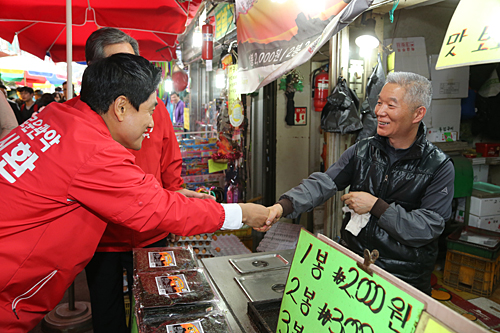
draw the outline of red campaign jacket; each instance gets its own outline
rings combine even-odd
[[[27,332],[35,326],[47,312],[56,306],[75,277],[86,265],[93,255],[105,229],[107,221],[141,231],[159,230],[180,235],[214,232],[222,226],[225,218],[224,207],[212,200],[200,200],[188,198],[179,193],[163,190],[154,176],[147,174],[134,163],[134,156],[112,138],[102,118],[81,101],[77,101],[74,108],[64,104],[52,103],[42,112],[15,129],[0,143],[0,332]]]
[[[143,141],[141,149],[137,151],[133,150],[129,150],[136,158],[135,163],[144,170],[145,173],[154,175],[164,188],[171,191],[176,191],[182,188],[183,181],[181,177],[182,159],[179,147],[171,121],[167,110],[163,102],[159,99],[157,99],[158,104],[153,114],[154,126],[150,131]],[[146,246],[166,237],[168,232],[158,230],[140,233],[131,229],[115,224],[109,223],[97,248],[97,252],[120,252],[131,251],[133,248]],[[80,99],[76,97],[65,103],[72,106]]]

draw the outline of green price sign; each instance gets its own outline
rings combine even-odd
[[[354,260],[333,247],[321,241],[303,229],[300,235],[287,282],[281,306],[277,330],[278,333],[298,332],[331,333],[385,333],[389,332],[410,333],[415,331],[417,323],[425,305],[384,279],[375,275],[371,276],[359,268]]]

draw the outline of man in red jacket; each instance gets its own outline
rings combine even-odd
[[[239,228],[244,223],[256,229],[266,224],[269,212],[265,207],[251,204],[219,204],[212,200],[201,200],[163,189],[153,175],[147,174],[134,163],[134,157],[126,148],[137,150],[141,148],[145,133],[155,125],[152,116],[157,103],[155,92],[161,78],[160,70],[141,57],[128,54],[116,54],[91,64],[86,70],[82,80],[81,99],[72,106],[52,102],[42,113],[36,114],[11,132],[0,143],[0,212],[0,297],[0,327],[3,332],[26,332],[35,326],[45,314],[58,304],[69,285],[90,260],[108,223],[114,223],[140,231],[161,230],[183,235],[213,232],[220,228]]]
[[[125,307],[123,293],[123,269],[126,268],[129,288],[129,296],[132,297],[131,289],[133,285],[133,267],[132,248],[151,246],[166,246],[165,238],[169,232],[156,230],[149,232],[140,233],[128,228],[115,224],[108,224],[95,254],[85,269],[91,298],[93,328],[95,333],[124,332],[130,332],[130,318],[127,324],[126,320]],[[152,174],[165,189],[172,191],[177,191],[189,197],[204,199],[214,197],[182,188],[183,181],[181,177],[182,159],[179,147],[169,115],[163,102],[157,98],[158,103],[153,114],[153,119],[155,124],[154,131],[152,128],[145,134],[141,149],[136,151],[129,150],[135,156],[136,164],[143,169],[145,173]],[[92,33],[87,40],[85,53],[88,64],[116,53],[127,53],[139,55],[139,50],[137,41],[120,30],[115,28],[102,28]],[[73,105],[80,99],[75,97],[66,104]]]

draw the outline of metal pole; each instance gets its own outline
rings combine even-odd
[[[68,289],[68,306],[70,311],[74,311],[75,309],[75,287],[74,282],[73,282]]]
[[[338,74],[337,69],[338,57],[337,59],[338,39],[338,34],[330,38],[329,47],[330,58],[329,67],[329,84],[328,91],[331,92],[336,83]],[[324,226],[324,232],[327,237],[334,239],[335,235],[335,196],[325,203]],[[325,170],[336,160],[336,146],[338,142],[338,134],[334,133],[326,132],[325,139],[327,147],[326,151],[327,151],[326,157]]]

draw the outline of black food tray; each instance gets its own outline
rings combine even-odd
[[[277,323],[278,325],[280,306],[281,308],[282,297],[277,299],[264,300],[262,301],[248,302],[247,312],[249,316],[252,323],[257,327],[259,332],[268,333],[276,333]]]

